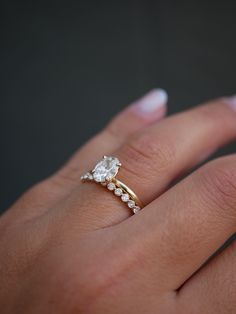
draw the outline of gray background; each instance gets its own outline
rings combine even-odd
[[[117,112],[130,102],[154,87],[164,87],[169,93],[169,112],[173,113],[195,105],[209,98],[236,93],[236,39],[235,15],[236,9],[236,1],[136,1],[46,1],[2,1],[0,13],[1,36],[0,75],[1,82],[0,135],[1,150],[0,159],[0,212],[5,209],[28,187],[52,173],[87,139],[96,132]],[[231,145],[219,153],[234,152],[236,145]]]

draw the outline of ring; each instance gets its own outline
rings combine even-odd
[[[103,159],[98,162],[92,171],[87,172],[85,175],[81,176],[81,181],[84,182],[93,181],[102,185],[103,186],[107,187],[108,190],[114,192],[114,194],[120,198],[132,211],[135,214],[139,212],[143,206],[137,195],[136,195],[132,189],[131,189],[125,184],[116,178],[120,168],[122,165],[118,158],[110,156],[104,156]]]

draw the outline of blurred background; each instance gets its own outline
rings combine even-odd
[[[161,87],[167,90],[169,95],[169,114],[188,108],[208,99],[224,95],[236,94],[236,25],[235,21],[236,1],[172,1],[168,0],[158,1],[88,1],[1,1],[0,17],[1,33],[0,68],[1,90],[0,115],[0,139],[1,143],[0,166],[0,211],[5,210],[28,187],[52,173],[85,141],[104,126],[112,116],[131,102],[154,87]],[[236,145],[232,144],[217,154],[235,152]]]

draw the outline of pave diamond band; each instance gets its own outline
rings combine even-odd
[[[82,182],[90,181],[94,181],[106,187],[110,191],[111,191],[125,203],[131,209],[134,214],[137,214],[141,209],[142,205],[136,194],[127,186],[122,182],[116,178],[116,176],[121,166],[121,164],[117,157],[108,156],[110,157],[104,156],[102,160],[98,162],[93,170],[87,173],[81,177]]]

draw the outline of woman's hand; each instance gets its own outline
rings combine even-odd
[[[120,114],[99,134],[90,141],[60,170],[50,178],[34,187],[19,199],[0,219],[0,306],[2,314],[29,313],[37,314],[92,313],[135,313],[232,314],[236,312],[236,248],[235,243],[204,264],[236,230],[236,156],[230,156],[211,161],[183,179],[184,175],[218,148],[236,138],[236,101],[232,98],[218,99],[194,109],[164,119],[166,95],[162,90],[154,90]],[[145,206],[137,215],[132,215],[128,208],[105,188],[93,183],[81,183],[80,176],[93,167],[103,154],[117,156],[123,165],[119,173],[119,178],[135,191]]]

